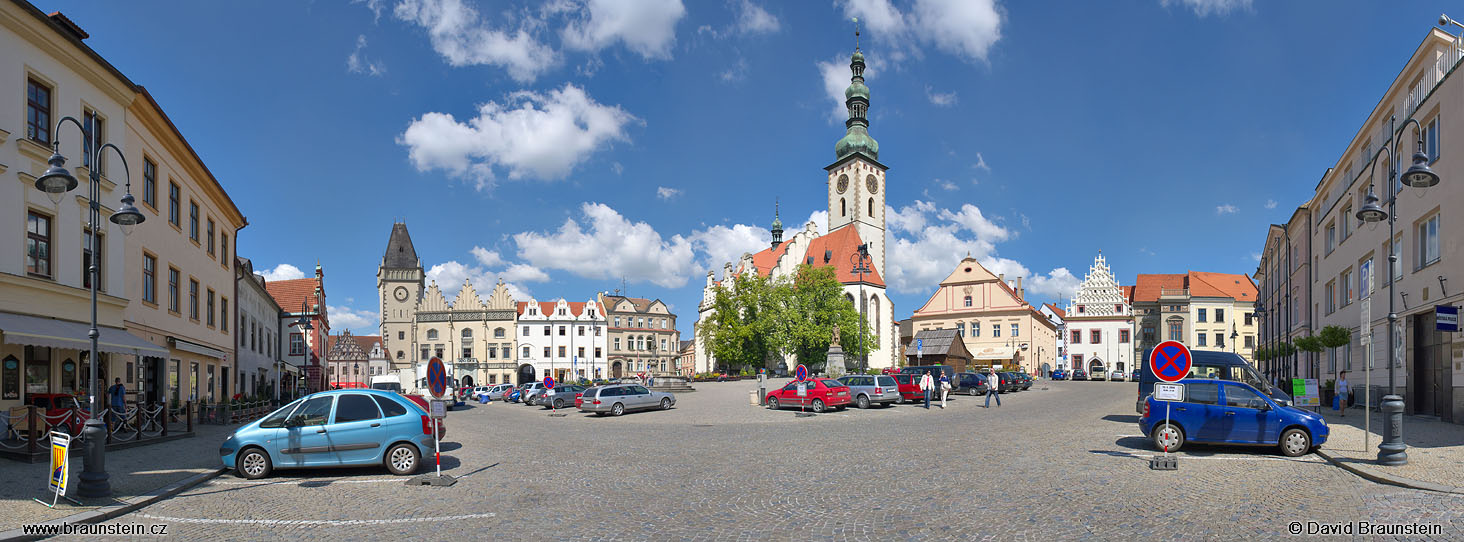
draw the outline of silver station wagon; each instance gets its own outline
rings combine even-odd
[[[599,416],[607,414],[618,416],[628,411],[657,409],[668,410],[675,404],[675,395],[666,392],[652,391],[639,384],[613,384],[604,386],[588,388],[582,393],[580,410],[586,412],[592,412]]]
[[[897,382],[894,377],[887,375],[847,375],[836,379],[840,382],[849,387],[854,405],[862,409],[867,409],[873,404],[885,406],[898,402],[900,398]]]

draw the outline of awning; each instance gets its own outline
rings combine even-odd
[[[1009,360],[1013,358],[1014,354],[1014,349],[1007,347],[985,347],[972,352],[973,360]]]
[[[89,324],[56,319],[0,312],[0,329],[5,343],[81,350],[86,351],[90,350]],[[122,329],[99,325],[98,351],[143,356],[167,356],[168,349],[150,343]]]
[[[195,353],[219,359],[226,359],[227,353],[223,351],[204,345],[173,337],[171,337],[176,349]]]

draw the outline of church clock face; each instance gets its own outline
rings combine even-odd
[[[841,175],[837,182],[837,189],[838,193],[843,194],[847,189],[849,182],[848,175]]]
[[[869,193],[873,194],[877,193],[878,189],[877,181],[874,175],[868,175],[866,178],[866,187]]]
[[[399,301],[405,301],[408,295],[407,288],[399,286],[395,289],[394,294],[395,298]]]

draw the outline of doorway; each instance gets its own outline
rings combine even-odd
[[[526,364],[522,364],[517,371],[517,384],[521,385],[534,382],[537,380],[535,376],[535,371],[532,365]]]
[[[1450,366],[1445,361],[1452,348],[1452,337],[1448,334],[1437,331],[1435,313],[1430,311],[1410,317],[1413,334],[1412,361],[1408,373],[1407,403],[1413,414],[1437,416],[1443,421],[1453,422],[1452,372]]]
[[[616,361],[612,364],[611,373],[612,378],[620,378],[622,375],[622,364],[620,361]]]
[[[475,382],[471,375],[464,375],[461,380],[462,387],[475,387]]]

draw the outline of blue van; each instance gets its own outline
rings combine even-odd
[[[1282,405],[1245,383],[1206,378],[1188,378],[1180,381],[1184,386],[1184,401],[1164,402],[1147,395],[1138,425],[1145,436],[1151,439],[1156,449],[1173,452],[1180,449],[1186,442],[1226,444],[1278,446],[1283,455],[1294,457],[1304,455],[1325,442],[1329,436],[1329,427],[1320,415],[1294,407]]]
[[[1292,397],[1280,389],[1270,384],[1242,357],[1235,353],[1199,350],[1191,350],[1192,366],[1187,378],[1205,378],[1225,380],[1246,383],[1259,390],[1268,390],[1268,394],[1275,402],[1284,406],[1292,406]],[[1152,393],[1154,384],[1160,381],[1153,372],[1149,364],[1153,352],[1151,348],[1144,351],[1139,372],[1139,382],[1136,403],[1136,412],[1142,414],[1145,400]]]

